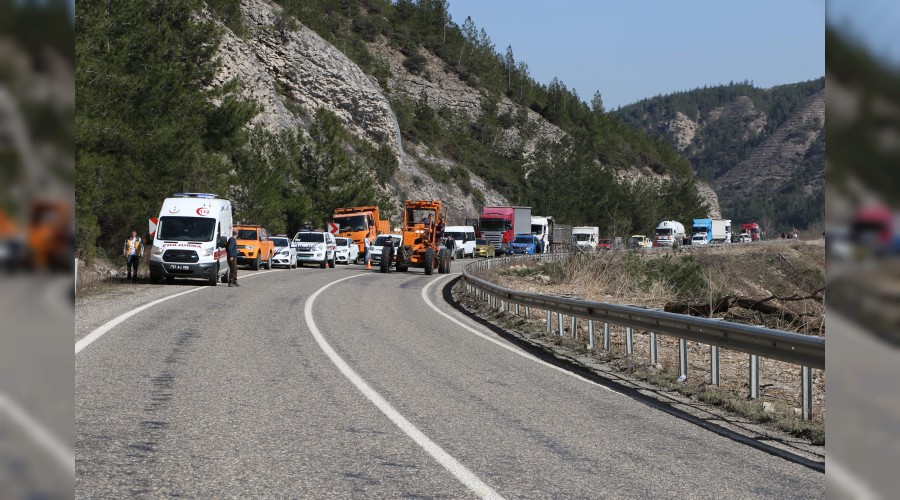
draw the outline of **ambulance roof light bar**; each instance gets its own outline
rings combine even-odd
[[[175,193],[173,196],[177,198],[194,198],[213,199],[218,198],[218,194],[206,193]]]

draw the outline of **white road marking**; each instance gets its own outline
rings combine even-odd
[[[189,290],[170,295],[154,301],[122,314],[99,327],[75,343],[75,353],[76,355],[82,350],[127,319],[151,307],[174,298],[209,288],[205,286],[200,286]],[[238,276],[238,279],[266,274],[270,272],[276,272],[273,270],[250,274],[246,274],[242,276]]]
[[[322,287],[310,296],[305,305],[304,314],[309,329],[322,350],[352,384],[403,432],[477,496],[481,498],[502,499],[500,495],[435,443],[404,417],[358,375],[331,347],[318,329],[313,319],[312,307],[317,297],[325,290],[333,285],[349,279],[370,275],[366,273],[347,277],[337,280]]]
[[[4,394],[0,394],[0,413],[6,413],[17,424],[26,431],[32,440],[42,447],[74,477],[75,473],[75,454],[42,425],[11,399]]]
[[[472,333],[505,349],[518,355],[586,383],[599,387],[616,394],[620,393],[606,386],[587,379],[570,371],[546,362],[518,348],[487,335],[465,324],[437,308],[430,300],[427,296],[427,289],[443,277],[438,277],[423,288],[421,294],[423,299],[429,307],[446,318]]]
[[[834,481],[834,485],[837,486],[852,498],[858,500],[875,500],[882,497],[877,494],[866,484],[864,480],[860,479],[847,469],[833,459],[829,457],[826,451],[826,475],[829,479]]]

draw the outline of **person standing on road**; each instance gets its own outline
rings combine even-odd
[[[451,259],[455,259],[455,249],[456,247],[454,238],[452,234],[450,234],[447,238],[446,243],[446,247],[449,251],[451,256]]]
[[[371,267],[371,242],[367,235],[364,239],[364,250],[365,254],[364,256],[366,267],[370,269]]]
[[[137,235],[137,231],[132,229],[130,238],[126,240],[123,251],[126,258],[126,268],[127,272],[126,281],[131,281],[136,284],[138,275],[138,266],[144,250],[141,240]]]
[[[238,250],[236,241],[236,237],[239,231],[233,229],[232,236],[227,240],[226,249],[226,254],[229,267],[229,281],[228,286],[231,287],[233,286],[238,287],[241,285],[237,282],[237,264]]]

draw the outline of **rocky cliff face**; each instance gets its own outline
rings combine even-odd
[[[413,147],[409,155],[402,141],[398,124],[388,98],[377,82],[337,49],[314,32],[298,23],[285,23],[280,17],[281,8],[261,0],[243,0],[241,4],[246,34],[240,37],[223,25],[224,34],[219,53],[222,65],[215,84],[220,85],[237,78],[243,86],[242,95],[258,104],[260,111],[251,122],[273,132],[306,129],[316,109],[324,108],[338,116],[351,133],[376,145],[388,145],[398,157],[400,167],[392,182],[385,189],[399,205],[406,199],[442,199],[451,206],[451,222],[461,222],[465,216],[478,213],[475,201],[456,186],[431,182],[428,174],[420,168],[418,161],[428,159],[441,168],[450,169],[451,163],[445,160],[431,157]],[[507,200],[474,175],[471,184],[484,194],[486,204],[508,204]],[[432,93],[435,99],[461,99],[459,106],[465,109],[478,110],[478,101],[464,101],[461,93],[446,90]]]
[[[383,88],[339,50],[310,29],[283,15],[280,7],[265,0],[241,0],[244,31],[240,36],[222,25],[224,35],[219,51],[221,66],[215,85],[222,85],[234,79],[240,80],[242,95],[258,104],[260,110],[251,122],[272,132],[307,130],[315,110],[321,107],[337,115],[351,133],[375,145],[388,145],[398,158],[399,168],[390,182],[382,188],[400,205],[405,199],[440,199],[450,206],[450,223],[462,223],[465,217],[477,215],[481,205],[504,205],[510,202],[476,175],[470,174],[470,183],[481,199],[465,193],[456,184],[436,182],[428,169],[450,170],[456,164],[445,158],[438,157],[419,144],[404,144],[390,98],[417,101],[424,98],[433,109],[446,108],[464,114],[474,123],[484,111],[488,98],[477,86],[463,81],[453,72],[445,71],[442,61],[425,51],[425,69],[412,73],[403,66],[405,56],[383,40],[369,43],[368,50],[389,66],[390,75]],[[519,106],[505,96],[495,103],[497,117],[506,114],[517,117],[515,125],[505,128],[497,146],[524,152],[525,171],[527,176],[529,158],[541,140],[557,141],[566,134],[532,110]],[[633,168],[616,172],[622,178],[635,179],[660,176]],[[702,185],[713,208],[718,214],[718,202],[713,192]]]
[[[824,186],[824,124],[825,92],[823,82],[806,82],[772,89],[755,89],[749,86],[741,87],[740,92],[752,92],[752,96],[739,94],[730,87],[698,90],[650,100],[619,110],[624,119],[643,127],[651,133],[661,133],[689,158],[697,171],[709,184],[700,190],[707,197],[714,190],[722,204],[724,216],[731,218],[735,212],[747,218],[753,210],[743,210],[748,201],[770,201],[776,206],[784,206],[787,202],[775,200],[780,197],[795,197],[798,191],[811,198],[820,197]],[[762,102],[770,111],[762,110],[756,103]],[[768,215],[773,219],[779,218],[776,213]],[[694,108],[693,112],[675,111]],[[721,95],[731,95],[720,102]],[[808,213],[803,217],[815,217]]]

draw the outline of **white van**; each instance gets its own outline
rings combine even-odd
[[[454,258],[459,257],[466,258],[467,256],[474,258],[475,254],[476,239],[474,226],[446,226],[444,230],[444,239],[451,235],[453,236],[455,245],[455,251]]]
[[[175,193],[172,198],[165,199],[159,215],[157,228],[153,238],[149,266],[151,281],[157,281],[161,278],[171,281],[174,277],[187,278],[201,278],[207,280],[208,284],[215,286],[218,278],[225,284],[228,280],[229,270],[225,248],[228,239],[232,231],[232,205],[230,201],[218,198],[216,194],[198,193]]]

